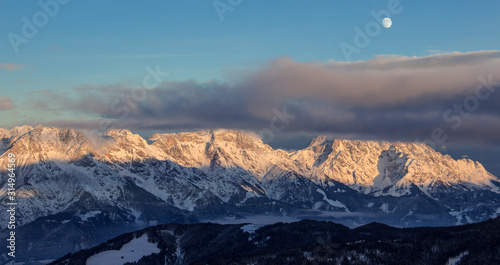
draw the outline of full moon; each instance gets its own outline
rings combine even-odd
[[[392,24],[392,20],[389,18],[387,17],[383,19],[382,23],[385,28],[390,28]]]

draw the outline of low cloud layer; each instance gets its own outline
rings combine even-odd
[[[367,61],[353,62],[303,63],[287,58],[279,58],[251,73],[239,73],[240,79],[230,82],[198,83],[193,81],[179,82],[164,81],[153,89],[132,89],[122,85],[99,87],[86,86],[77,89],[78,96],[62,95],[44,91],[30,101],[37,110],[49,111],[46,106],[57,106],[62,109],[99,117],[107,121],[112,121],[113,126],[141,130],[223,128],[294,132],[317,134],[351,135],[358,138],[401,140],[411,141],[415,140],[436,139],[448,141],[483,142],[500,142],[500,51],[480,51],[480,52],[440,54],[422,57],[380,56]],[[93,128],[96,122],[66,121],[50,121],[50,125]]]

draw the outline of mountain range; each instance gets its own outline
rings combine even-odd
[[[413,143],[332,139],[322,136],[316,138],[304,149],[291,151],[275,149],[263,143],[255,133],[235,130],[212,130],[178,133],[156,133],[146,139],[125,129],[108,131],[98,135],[73,129],[22,126],[7,130],[0,129],[0,196],[1,200],[0,225],[2,238],[7,237],[7,169],[9,152],[16,155],[17,192],[18,248],[22,260],[31,261],[57,258],[62,254],[90,247],[121,234],[157,224],[211,221],[224,222],[248,222],[263,216],[273,219],[305,219],[328,220],[354,227],[375,221],[399,227],[426,226],[448,226],[478,222],[497,217],[500,213],[500,179],[485,170],[480,163],[467,159],[455,160],[434,150],[425,144]]]

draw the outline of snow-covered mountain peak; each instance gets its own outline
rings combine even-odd
[[[26,133],[34,129],[33,128],[32,126],[22,125],[24,126],[19,126],[15,127],[10,130],[9,131],[13,134],[17,135],[21,135]]]
[[[307,209],[349,210],[364,209],[368,211],[376,211],[372,206],[380,202],[376,207],[386,213],[394,210],[396,197],[411,198],[412,202],[436,204],[438,200],[448,197],[449,203],[438,210],[460,209],[452,205],[456,197],[466,193],[471,205],[475,205],[475,196],[498,197],[500,202],[499,179],[486,171],[480,163],[467,159],[455,160],[434,150],[424,144],[394,142],[332,139],[323,136],[315,138],[307,148],[291,152],[272,148],[261,141],[255,134],[236,130],[210,130],[195,132],[153,134],[147,141],[139,135],[126,130],[111,130],[102,135],[89,135],[78,130],[43,127],[21,127],[2,132],[0,167],[7,168],[6,151],[16,153],[20,184],[24,183],[18,190],[19,194],[26,194],[22,207],[25,222],[32,221],[39,217],[63,211],[67,206],[77,202],[81,205],[117,205],[116,198],[121,198],[120,207],[129,207],[129,201],[144,196],[152,196],[153,201],[160,200],[179,209],[194,211],[211,205],[216,212],[222,207],[246,207],[250,205],[259,205],[263,212],[269,210],[270,200]],[[420,206],[399,204],[400,210],[405,209],[404,216]],[[2,174],[0,196],[4,196],[7,191],[7,179]],[[128,197],[127,190],[135,190],[135,195]],[[129,213],[135,216],[141,216],[134,210]],[[5,217],[7,212],[3,211],[0,217]],[[86,200],[92,198],[90,204]]]
[[[114,143],[119,145],[122,147],[128,146],[132,147],[136,147],[145,148],[146,145],[148,145],[147,141],[141,136],[139,134],[135,134],[130,131],[131,130],[125,129],[119,129],[117,130],[110,130],[106,131],[103,135],[105,139],[109,141],[113,141]]]
[[[170,134],[160,133],[154,133],[148,137],[147,140],[149,142],[154,142]]]
[[[253,150],[264,149],[269,150],[270,148],[268,145],[264,144],[262,140],[253,132],[247,132],[236,130],[216,130],[212,132],[212,136],[211,143],[214,144],[235,144],[237,148],[244,150]]]
[[[16,139],[25,134],[33,130],[33,127],[24,125],[26,126],[21,126],[15,127],[9,130],[3,129],[1,129],[0,134],[1,137],[4,138]]]
[[[104,135],[111,137],[117,137],[130,136],[134,135],[130,130],[126,129],[111,129],[104,132]]]
[[[413,185],[417,186],[425,193],[433,192],[431,186],[436,184],[452,186],[464,184],[477,187],[484,187],[497,193],[498,187],[491,181],[499,181],[496,177],[487,172],[480,163],[464,159],[456,161],[448,155],[444,155],[421,143],[412,143],[377,141],[370,141],[337,139],[333,140],[323,136],[315,138],[307,148],[299,150],[292,154],[291,159],[302,164],[301,168],[309,169],[310,175],[317,179],[332,179],[348,185],[364,193],[374,193],[378,195],[389,195],[399,196],[409,193],[408,189]]]
[[[321,135],[312,139],[308,146],[309,147],[313,148],[313,147],[325,145],[331,145],[334,141],[335,140],[333,137]]]
[[[223,147],[229,145],[234,145],[238,146],[242,149],[247,149],[264,148],[269,149],[270,147],[264,144],[260,138],[255,133],[236,130],[220,129],[215,130],[206,130],[195,132],[169,133],[154,133],[147,139],[150,144],[160,146],[164,149],[169,149],[173,147],[182,148],[195,145],[207,145],[219,147]]]
[[[265,144],[254,134],[236,130],[217,130],[163,134],[154,134],[147,140],[127,129],[106,131],[99,146],[92,145],[84,135],[72,129],[62,129],[39,126],[35,128],[24,126],[4,132],[3,150],[10,147],[13,152],[29,155],[33,162],[51,159],[64,160],[74,160],[89,154],[96,155],[112,162],[138,161],[150,158],[162,160],[169,160],[186,167],[199,167],[214,166],[226,168],[239,168],[248,172],[260,179],[274,166],[308,176],[312,179],[331,179],[343,183],[366,193],[377,192],[391,185],[397,187],[416,185],[425,189],[437,181],[451,185],[466,183],[473,185],[496,187],[490,182],[498,179],[487,172],[480,163],[468,159],[454,160],[447,155],[443,155],[424,144],[414,143],[333,139],[323,136],[313,139],[307,148],[290,153],[280,150],[276,150]],[[105,152],[97,151],[104,146]]]
[[[26,159],[33,163],[37,161],[56,160],[66,161],[79,158],[94,151],[92,146],[86,137],[72,129],[63,129],[38,126],[34,128],[26,126],[22,128],[14,128],[9,131],[10,135],[10,140],[9,145],[10,151],[14,153],[22,159]]]
[[[207,131],[166,134],[154,134],[148,140],[152,146],[162,150],[165,154],[166,158],[184,166],[193,167],[212,167],[239,168],[253,172],[258,175],[263,175],[270,161],[276,160],[276,153],[279,153],[278,157],[281,157],[283,151],[277,151],[266,145],[254,134],[236,130],[219,129]]]

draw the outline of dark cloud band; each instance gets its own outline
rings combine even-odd
[[[466,141],[500,142],[500,90],[500,51],[482,51],[466,53],[452,53],[413,58],[396,56],[380,56],[368,61],[358,62],[300,63],[287,58],[276,59],[258,71],[232,83],[218,82],[201,84],[193,81],[179,82],[164,82],[155,88],[146,90],[147,95],[144,100],[137,102],[130,98],[133,89],[118,85],[95,88],[79,88],[79,97],[61,96],[43,98],[32,104],[42,108],[49,101],[55,105],[82,113],[96,114],[104,119],[113,120],[116,126],[139,130],[223,128],[236,128],[256,131],[273,126],[282,130],[318,134],[351,134],[363,137],[385,139],[410,140],[430,138],[435,128],[443,128],[449,140]],[[280,125],[274,109],[284,109],[294,118]]]

